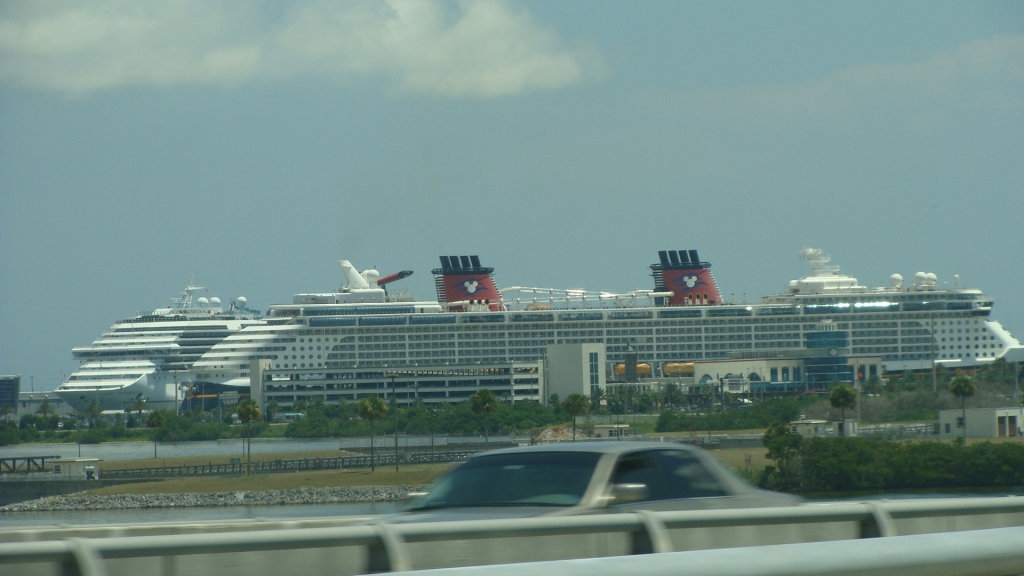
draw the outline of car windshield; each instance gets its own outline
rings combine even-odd
[[[473,458],[441,479],[431,487],[427,494],[416,501],[409,507],[413,510],[466,507],[551,506],[572,506],[580,501],[589,483],[601,454],[589,452],[526,452],[528,453],[502,454]]]

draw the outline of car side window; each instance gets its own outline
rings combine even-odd
[[[651,454],[663,480],[663,499],[675,499],[723,496],[728,494],[717,480],[696,457],[682,450],[658,450]]]
[[[641,501],[647,501],[654,500],[658,491],[655,485],[656,481],[654,465],[644,452],[639,454],[627,454],[620,457],[612,477],[612,484],[644,484],[648,490],[648,496]]]

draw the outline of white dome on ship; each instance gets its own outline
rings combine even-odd
[[[243,296],[240,296],[235,299],[235,303],[236,303],[238,307],[242,307],[242,308],[246,307],[247,303],[247,299]]]
[[[934,273],[928,273],[927,276],[928,281],[932,284],[935,284],[937,281],[937,275]]]
[[[210,298],[210,304],[214,306],[220,306],[221,302],[220,298],[215,296]]]
[[[924,271],[920,271],[915,274],[914,279],[914,285],[922,285],[927,284],[928,276]]]
[[[208,305],[209,301],[206,297],[199,297],[197,300],[197,304],[204,306]]]
[[[898,273],[890,276],[890,284],[894,287],[899,287],[903,285],[904,278]]]
[[[379,271],[375,269],[369,269],[362,272],[361,275],[364,278],[371,288],[377,288],[377,281],[380,277]]]

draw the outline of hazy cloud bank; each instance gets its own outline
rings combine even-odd
[[[1007,120],[1024,118],[1024,35],[1000,35],[963,44],[953,51],[936,55],[924,61],[905,63],[879,63],[842,69],[816,79],[802,82],[758,84],[735,88],[666,94],[656,97],[666,113],[691,118],[699,110],[699,120],[715,123],[741,123],[750,127],[776,128],[805,120],[823,121],[837,127],[856,124],[866,116],[924,129],[940,125],[951,115],[973,110],[1006,115]]]
[[[112,0],[98,0],[82,3],[19,3],[0,8],[0,79],[31,87],[81,93],[127,85],[171,85],[191,83],[231,83],[305,75],[341,78],[355,74],[381,74],[396,78],[401,90],[447,96],[499,96],[573,85],[604,69],[599,55],[592,49],[567,47],[553,31],[535,22],[526,10],[500,0],[486,0],[453,4],[438,0],[370,2],[324,2],[309,0],[281,4],[211,1],[168,1],[149,4]]]

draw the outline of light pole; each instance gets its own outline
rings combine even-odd
[[[390,372],[389,375],[391,380],[392,396],[392,406],[395,416],[395,431],[394,435],[395,459],[395,469],[397,473],[399,469],[399,452],[398,431],[399,423],[395,380],[396,378],[396,372]]]

